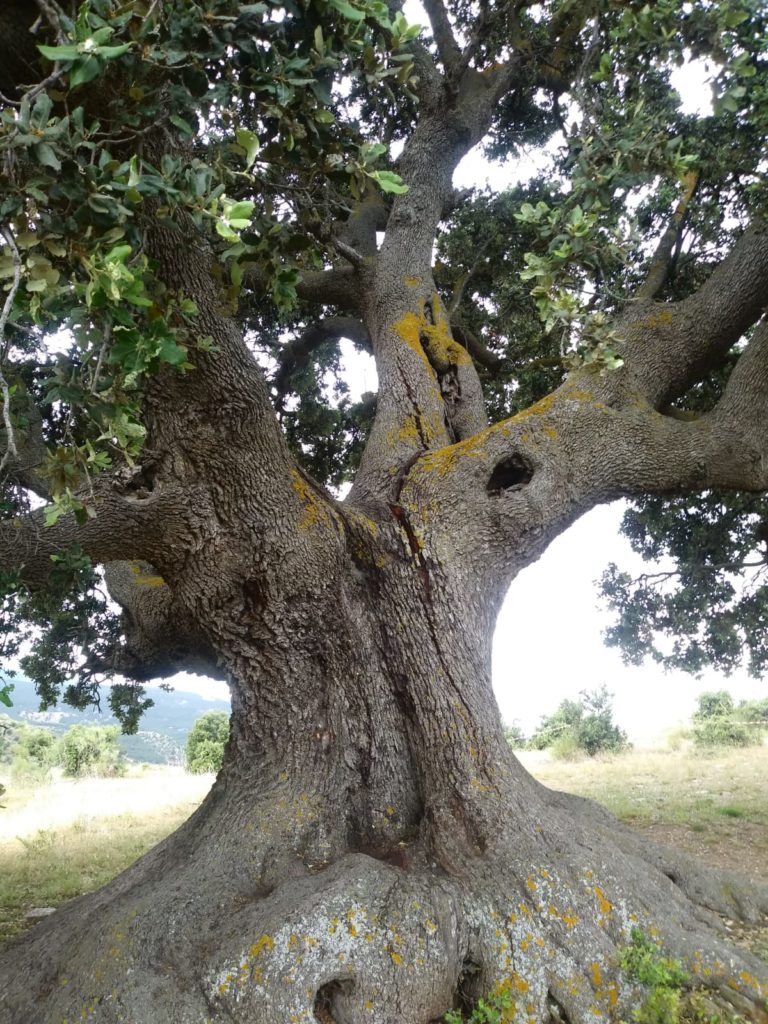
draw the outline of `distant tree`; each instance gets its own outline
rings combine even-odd
[[[543,717],[540,725],[529,741],[529,745],[535,749],[544,749],[556,743],[566,742],[569,748],[579,750],[591,756],[604,751],[620,751],[628,746],[626,733],[613,723],[612,696],[604,686],[594,691],[580,690],[579,701],[564,699],[552,715]]]
[[[213,711],[204,714],[197,720],[189,735],[186,746],[187,770],[193,773],[218,772],[222,765],[225,747],[229,736],[229,715],[223,712]]]
[[[61,738],[58,745],[58,756],[65,775],[77,778],[89,775],[106,777],[124,774],[125,768],[125,760],[118,745],[119,729],[115,726],[90,726],[79,724],[71,727]]]
[[[7,763],[10,761],[13,748],[18,740],[19,725],[7,715],[0,715],[0,764]]]
[[[760,699],[748,701],[741,701],[737,709],[737,714],[740,719],[757,724],[764,724],[768,729],[768,697]]]

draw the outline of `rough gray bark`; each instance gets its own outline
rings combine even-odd
[[[37,516],[0,528],[0,564],[44,585],[50,553],[74,538],[107,569],[109,586],[126,611],[127,661],[136,677],[152,677],[192,663],[216,666],[229,680],[234,700],[225,765],[208,799],[181,829],[100,892],[75,900],[1,951],[0,1017],[16,1024],[91,1021],[166,1024],[312,1022],[325,1009],[338,1024],[424,1024],[492,989],[509,989],[515,1000],[514,1021],[629,1019],[645,996],[618,968],[616,955],[636,923],[689,965],[694,983],[707,986],[754,1020],[765,1020],[766,966],[724,943],[717,914],[757,920],[768,911],[768,893],[640,841],[595,806],[545,790],[524,771],[505,745],[491,688],[490,645],[496,614],[510,581],[583,511],[614,496],[713,487],[768,488],[768,328],[763,321],[742,355],[718,409],[690,424],[661,412],[759,320],[768,272],[765,229],[756,224],[700,294],[675,307],[638,301],[622,323],[625,367],[614,374],[575,373],[552,395],[510,420],[487,428],[473,361],[452,334],[432,279],[431,250],[456,162],[485,132],[494,104],[519,69],[516,63],[481,77],[455,47],[440,0],[429,2],[447,79],[422,56],[423,116],[400,162],[411,191],[395,200],[380,251],[371,245],[381,211],[359,216],[339,237],[362,258],[304,281],[303,294],[363,319],[381,378],[376,418],[357,482],[347,502],[337,503],[294,465],[237,322],[221,314],[208,250],[186,225],[177,234],[146,219],[146,245],[164,278],[194,297],[215,351],[196,354],[193,374],[161,373],[146,395],[147,457],[134,476],[104,489],[96,518],[79,530],[66,519],[43,531]],[[569,22],[553,38],[553,55],[574,33]]]

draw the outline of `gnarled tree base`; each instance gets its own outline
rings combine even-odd
[[[506,989],[515,1003],[504,1020],[582,1024],[630,1019],[648,994],[620,969],[616,956],[637,926],[688,967],[692,985],[713,992],[716,1000],[753,1021],[766,1022],[767,964],[726,943],[717,913],[759,922],[768,910],[768,893],[705,870],[684,857],[643,842],[594,804],[548,791],[521,775],[519,792],[508,794],[507,815],[499,814],[497,834],[482,855],[472,855],[436,826],[384,853],[347,852],[320,866],[305,855],[320,827],[306,800],[283,804],[281,835],[275,835],[272,814],[244,810],[241,791],[221,780],[201,809],[180,830],[99,893],[74,901],[5,949],[0,974],[1,1019],[20,1024],[61,1024],[84,1020],[113,1024],[199,1024],[210,1022],[278,1024],[334,1020],[338,1024],[427,1024],[493,990]],[[332,822],[324,831],[332,846]]]

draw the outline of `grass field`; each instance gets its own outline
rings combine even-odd
[[[30,925],[25,916],[31,908],[52,907],[81,894],[99,888],[181,824],[196,809],[212,782],[212,776],[192,776],[174,768],[155,768],[120,779],[87,779],[75,782],[63,780],[31,790],[1,777],[8,790],[1,799],[5,809],[0,810],[0,942]]]
[[[189,776],[176,769],[155,768],[125,779],[60,782],[35,790],[25,790],[2,778],[8,789],[0,815],[0,942],[29,925],[25,916],[31,908],[54,907],[77,895],[98,888],[180,824],[200,802],[211,782],[211,777]],[[521,753],[521,761],[546,785],[597,799],[621,819],[661,842],[678,845],[714,865],[745,870],[768,882],[768,747],[721,751],[710,755],[681,751],[634,751],[620,756],[569,763],[552,761],[539,753]]]

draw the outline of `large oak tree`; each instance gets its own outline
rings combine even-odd
[[[430,27],[419,35],[391,3],[333,0],[245,4],[232,0],[89,0],[76,11],[54,0],[6,0],[0,13],[3,191],[0,197],[4,504],[0,543],[7,654],[31,631],[25,666],[46,700],[92,701],[104,676],[123,675],[110,700],[130,730],[146,701],[139,683],[186,668],[226,677],[232,693],[231,733],[223,768],[207,800],[183,827],[108,886],[67,906],[2,951],[0,1015],[15,1024],[70,1021],[426,1024],[492,990],[508,992],[507,1021],[627,1019],[646,994],[618,956],[636,926],[685,963],[691,983],[755,1020],[765,1020],[766,966],[725,941],[718,914],[757,922],[768,909],[768,893],[641,840],[593,804],[544,789],[525,772],[505,744],[490,680],[491,635],[502,598],[516,575],[585,510],[616,497],[681,496],[720,489],[759,494],[768,487],[768,246],[763,177],[766,110],[765,12],[760,3],[585,0],[424,3]],[[506,155],[558,138],[551,175],[503,196],[456,194],[451,179],[460,159],[483,140],[491,154]],[[326,398],[342,336],[374,353],[379,391],[356,405]],[[709,59],[718,99],[712,117],[685,116],[669,83],[671,68],[689,57]],[[324,487],[354,477],[343,502]]]

